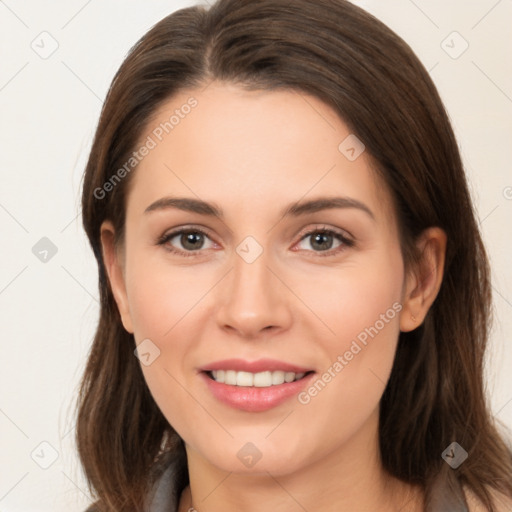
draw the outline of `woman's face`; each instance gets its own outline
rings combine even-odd
[[[140,161],[128,194],[122,279],[114,277],[114,291],[126,329],[134,333],[145,378],[157,405],[193,453],[224,471],[288,473],[342,452],[356,456],[377,443],[378,407],[392,367],[401,321],[405,276],[394,213],[387,188],[377,179],[362,145],[330,108],[314,97],[290,91],[247,92],[233,85],[214,83],[204,90],[185,91],[166,103],[148,125],[141,140]],[[207,371],[215,369],[220,382],[215,382]],[[182,228],[189,233],[174,234]]]

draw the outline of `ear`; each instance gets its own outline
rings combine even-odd
[[[129,310],[125,282],[124,262],[119,250],[115,247],[114,240],[115,231],[113,225],[110,221],[104,221],[101,226],[100,231],[100,235],[102,247],[103,260],[110,284],[121,318],[124,327],[128,332],[133,333],[133,328]]]
[[[441,228],[432,227],[425,230],[420,236],[417,245],[420,255],[420,261],[408,273],[405,279],[402,301],[403,308],[400,319],[400,330],[405,332],[413,330],[422,324],[441,287],[444,269],[447,238],[446,234]]]

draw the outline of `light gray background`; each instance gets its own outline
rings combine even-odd
[[[98,317],[96,265],[81,228],[79,205],[81,177],[102,102],[110,82],[130,46],[155,23],[177,8],[195,4],[191,1],[60,0],[53,2],[0,0],[0,117],[1,157],[0,220],[2,247],[0,254],[0,320],[2,328],[0,386],[0,512],[28,511],[81,512],[90,502],[75,451],[73,406],[78,383]],[[509,57],[512,53],[512,0],[472,0],[369,0],[356,2],[385,22],[411,45],[432,75],[452,119],[466,166],[492,266],[496,318],[488,360],[487,381],[493,410],[496,416],[512,428],[512,271],[511,258],[512,182],[511,161],[512,131],[512,76]],[[43,261],[45,247],[34,246],[45,236],[56,246],[57,254],[48,253]]]

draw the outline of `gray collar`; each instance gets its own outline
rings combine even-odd
[[[172,460],[156,483],[152,491],[147,497],[144,509],[145,512],[178,512],[180,492],[177,488],[179,465],[177,460]]]

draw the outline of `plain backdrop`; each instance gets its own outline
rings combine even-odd
[[[0,512],[30,511],[67,512],[83,511],[90,501],[74,444],[74,401],[98,316],[97,269],[81,226],[79,202],[82,173],[103,100],[111,80],[130,47],[158,20],[180,8],[197,3],[191,1],[61,0],[52,2],[0,0],[0,173],[0,227],[1,231],[0,282],[1,367],[0,376]],[[512,77],[510,56],[512,52],[512,1],[508,0],[369,0],[355,2],[385,22],[409,43],[431,74],[449,111],[460,146],[485,240],[492,260],[495,319],[485,378],[494,414],[512,428],[512,244],[511,240],[512,208]]]

